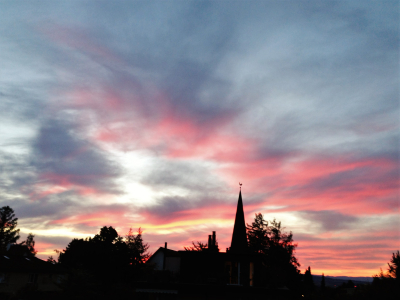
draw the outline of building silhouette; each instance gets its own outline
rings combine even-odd
[[[167,243],[156,251],[149,259],[146,264],[152,266],[154,270],[146,281],[139,285],[135,292],[142,294],[143,299],[196,299],[197,296],[201,299],[258,299],[262,294],[265,298],[265,292],[270,296],[266,299],[283,299],[290,298],[290,290],[274,289],[261,286],[257,280],[258,274],[261,270],[262,255],[249,252],[247,238],[242,196],[240,189],[230,247],[224,253],[219,250],[215,230],[208,237],[207,247],[198,251],[174,250],[167,248]]]
[[[30,254],[26,246],[20,245],[16,245],[12,245],[9,250],[0,255],[0,299],[16,299],[17,295],[23,297],[20,292],[34,291],[36,296],[42,299],[58,299],[62,290],[60,285],[66,277],[66,270],[59,266],[42,260]]]
[[[247,253],[248,247],[246,231],[245,219],[244,216],[243,203],[242,198],[241,191],[240,189],[239,195],[236,213],[234,226],[232,235],[231,246],[227,251],[227,252],[236,253]]]

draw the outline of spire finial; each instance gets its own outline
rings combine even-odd
[[[242,185],[243,184],[239,182],[240,190],[241,190]]]

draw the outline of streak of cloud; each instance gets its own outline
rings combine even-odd
[[[278,216],[299,244],[297,255],[303,265],[313,265],[322,273],[370,276],[390,255],[391,247],[398,247],[398,223],[392,218],[399,211],[399,159],[399,14],[396,2],[373,3],[368,1],[336,2],[302,1],[278,2],[168,1],[127,1],[114,4],[98,1],[56,3],[56,2],[3,3],[0,13],[0,45],[2,72],[0,78],[0,206],[9,205],[14,208],[23,228],[38,231],[37,240],[41,255],[51,253],[51,247],[63,248],[67,237],[93,235],[103,226],[115,226],[122,235],[130,228],[143,227],[152,248],[167,242],[173,247],[181,249],[196,240],[204,241],[211,230],[217,230],[221,250],[229,245],[237,197],[237,181],[244,182],[243,191],[247,224],[258,211],[269,217]],[[343,270],[338,270],[334,260],[340,258]],[[54,238],[56,230],[62,233],[63,239]]]

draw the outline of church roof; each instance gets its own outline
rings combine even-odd
[[[240,189],[239,195],[236,214],[234,227],[233,231],[231,244],[230,251],[236,253],[245,253],[247,250],[248,245],[247,242],[246,228],[243,207],[243,203],[242,198],[241,191]]]

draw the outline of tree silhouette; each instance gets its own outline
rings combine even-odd
[[[311,272],[311,270],[310,266],[305,270],[304,279],[304,288],[306,293],[309,294],[313,292],[315,287],[313,279]]]
[[[25,241],[20,244],[26,246],[31,256],[35,256],[37,253],[37,252],[34,247],[35,246],[34,235],[32,233],[28,233],[30,234],[28,235],[26,241]]]
[[[370,288],[365,296],[369,296],[369,299],[400,299],[400,281],[398,271],[399,273],[400,256],[399,249],[397,252],[393,253],[390,261],[388,264],[388,269],[385,274],[381,269],[379,274],[373,276],[373,280],[372,284]]]
[[[324,291],[326,286],[325,285],[325,277],[323,272],[321,280],[321,290]]]
[[[54,256],[49,256],[47,260],[46,261],[53,264],[56,264],[58,262],[52,257]]]
[[[113,227],[108,227],[104,226],[99,230],[101,231],[92,238],[80,239],[73,239],[68,245],[65,250],[59,252],[59,264],[70,272],[69,281],[69,289],[80,294],[82,290],[90,299],[94,294],[98,298],[108,293],[110,298],[113,293],[117,293],[119,288],[123,283],[128,287],[130,282],[142,278],[142,266],[149,256],[148,252],[149,246],[143,240],[142,235],[142,231],[139,227],[138,233],[134,235],[131,228],[126,238],[122,238]],[[55,262],[49,258],[48,262]]]
[[[344,288],[354,288],[355,286],[354,282],[352,280],[348,280],[346,283],[342,283],[341,287],[342,286]]]
[[[98,294],[97,298],[108,293],[115,292],[115,287],[117,283],[127,283],[130,278],[128,275],[129,261],[128,250],[127,246],[118,235],[117,231],[112,227],[103,226],[100,230],[99,234],[96,234],[93,238],[89,237],[84,239],[73,239],[64,250],[60,251],[58,260],[60,265],[69,271],[68,284],[68,289],[72,292],[88,294]]]
[[[249,250],[254,253],[266,254],[268,251],[270,243],[270,237],[271,231],[268,225],[268,221],[264,220],[263,215],[260,213],[255,215],[255,218],[251,225],[247,224],[247,231]]]
[[[388,275],[393,278],[395,278],[398,280],[400,280],[400,267],[399,269],[400,263],[400,254],[398,249],[397,252],[392,254],[392,258],[390,262],[388,264]]]
[[[133,231],[131,227],[128,233],[125,238],[125,242],[128,248],[129,258],[130,265],[137,266],[137,265],[145,263],[150,256],[148,252],[149,246],[148,244],[143,242],[142,235],[142,231],[140,227],[137,232],[137,235],[133,235]]]
[[[247,224],[247,235],[249,248],[251,252],[271,255],[271,252],[279,252],[283,250],[282,254],[286,252],[285,258],[289,264],[293,265],[296,268],[300,266],[294,254],[297,244],[293,244],[293,236],[292,232],[287,233],[282,231],[285,229],[281,226],[281,222],[277,222],[276,219],[272,220],[270,224],[264,219],[262,213],[257,213],[251,225]]]
[[[126,244],[122,242],[116,231],[113,227],[107,227],[105,226],[100,229],[100,233],[95,235],[93,238],[79,239],[73,239],[68,245],[65,250],[61,251],[59,255],[59,263],[69,268],[83,269],[94,272],[98,275],[104,276],[104,273],[112,274],[115,268],[128,265],[127,250]]]
[[[260,281],[259,284],[267,284],[271,286],[276,286],[283,285],[295,288],[298,286],[300,280],[298,267],[300,266],[294,254],[295,249],[298,245],[293,243],[293,236],[292,232],[286,233],[281,225],[281,222],[277,222],[275,219],[270,222],[266,221],[261,213],[255,215],[255,218],[251,225],[247,224],[247,232],[249,251],[252,253],[257,253],[262,255],[262,270],[258,277]]]
[[[397,279],[398,282],[399,280],[399,276],[400,254],[398,249],[396,253],[392,253],[392,257],[389,263],[386,264],[388,264],[388,268],[386,272],[385,274],[380,268],[380,273],[373,276],[375,280],[376,279]]]
[[[15,244],[19,238],[19,229],[16,229],[17,225],[18,218],[15,217],[14,210],[8,206],[0,207],[0,252],[5,252],[8,245]]]
[[[93,241],[96,242],[103,242],[106,244],[111,244],[116,242],[121,241],[117,232],[113,227],[107,227],[105,226],[100,229],[100,233],[94,236]]]
[[[187,251],[203,251],[207,249],[208,249],[208,245],[207,243],[203,243],[198,241],[196,243],[192,241],[192,245],[194,246],[185,247],[183,248]]]

